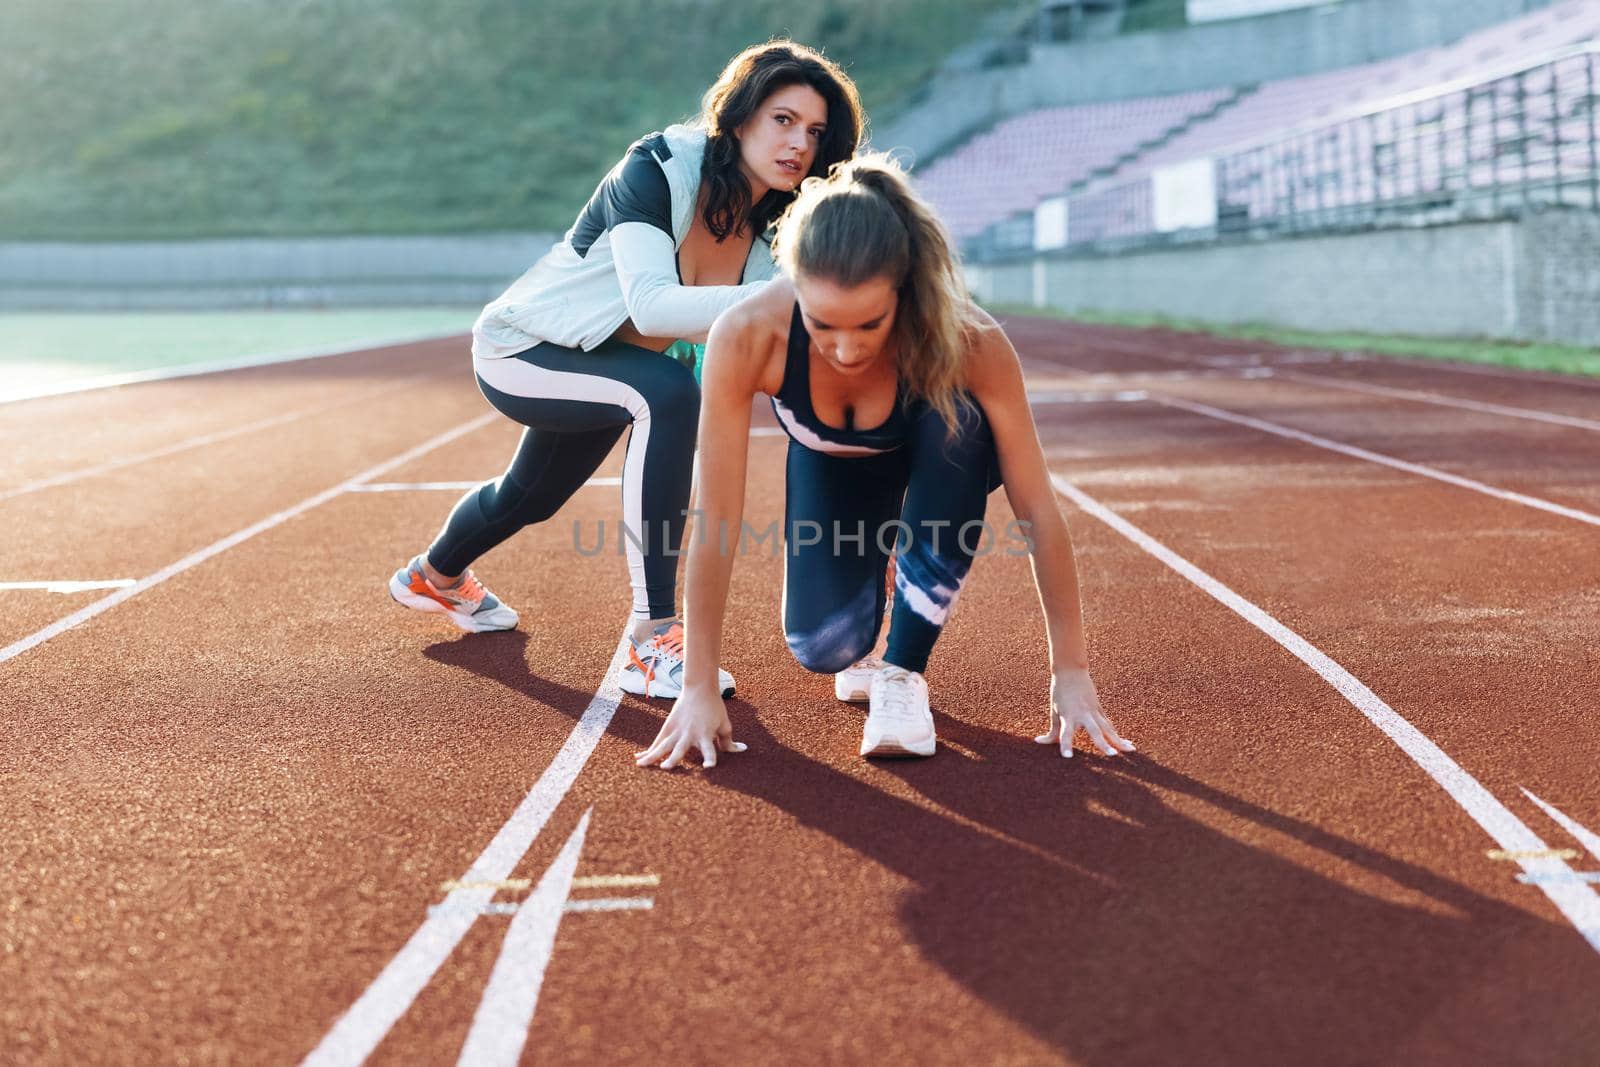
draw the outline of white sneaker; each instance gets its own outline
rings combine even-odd
[[[869,708],[860,753],[864,756],[932,756],[935,752],[937,743],[934,723],[929,706],[927,685],[922,675],[893,665],[884,665],[875,676],[870,687]]]
[[[619,676],[619,686],[625,692],[648,697],[675,698],[682,694],[684,665],[684,630],[681,622],[673,621],[658,626],[644,643],[630,641],[629,660]],[[735,690],[734,678],[727,672],[719,669],[719,689],[724,698],[732,696]]]
[[[881,659],[874,655],[869,655],[834,675],[836,698],[841,701],[860,703],[869,702],[871,685],[874,678],[884,665]]]

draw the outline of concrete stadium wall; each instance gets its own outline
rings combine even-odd
[[[364,306],[482,304],[494,298],[557,240],[553,234],[516,233],[462,236],[370,237],[99,243],[0,242],[0,310],[47,309],[155,309],[300,306]]]
[[[1005,117],[1037,108],[1154,95],[1250,83],[1354,65],[1452,41],[1472,31],[1548,6],[1554,0],[1346,0],[1338,4],[1079,43],[1032,45],[1026,64],[989,69],[942,70],[926,87],[924,96],[872,137],[875,148],[906,148],[914,161],[925,162]]]
[[[1313,330],[1505,339],[1600,346],[1600,214],[1589,212],[1559,211],[1514,220],[1222,244],[1105,255],[1050,255],[1013,263],[968,266],[973,291],[986,302],[1024,304],[1061,310],[1147,313],[1219,323],[1260,322]]]

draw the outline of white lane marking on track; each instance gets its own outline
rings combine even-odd
[[[1423,403],[1576,428],[1600,433],[1600,420],[1588,419],[1531,409],[1477,401],[1434,393],[1331,378],[1294,371],[1280,371],[1274,376],[1315,386],[1397,398]]]
[[[163,381],[277,364],[347,355],[371,350],[464,336],[470,331],[462,329],[441,332],[437,331],[391,339],[375,339],[333,349],[310,349],[119,374],[101,376],[53,385],[22,389],[0,394],[0,404],[157,381]]]
[[[589,876],[574,878],[573,888],[615,888],[652,887],[660,885],[660,876],[655,874],[646,874],[642,875],[621,875]]]
[[[1600,515],[1595,514],[1510,490],[1506,490],[1430,467],[1339,442],[1278,424],[1199,403],[1161,395],[1151,395],[1152,402],[1212,418],[1241,425],[1363,460],[1432,479],[1493,497],[1600,527]]]
[[[1600,835],[1588,829],[1552,805],[1523,788],[1522,792],[1548,815],[1566,830],[1596,858],[1600,860]]]
[[[265,531],[273,528],[347,492],[350,487],[385,473],[502,417],[496,412],[489,412],[433,438],[293,506],[223,538],[169,565],[129,586],[112,593],[0,650],[0,662],[5,662],[89,620],[127,600],[176,576]]]
[[[355,397],[328,404],[310,407],[260,420],[230,429],[197,436],[141,453],[37,480],[11,489],[0,491],[0,501],[111,472],[271,428],[355,403],[362,402],[409,386],[431,375],[417,375],[395,384],[364,392]]]
[[[1148,393],[1140,390],[1126,390],[1110,392],[1042,391],[1027,393],[1028,402],[1034,404],[1071,404],[1136,402],[1148,399]]]
[[[1053,472],[1050,477],[1056,489],[1093,517],[1107,525],[1264,633],[1324,679],[1438,784],[1506,853],[1545,853],[1550,846],[1423,733],[1335,661],[1259,607]],[[1579,883],[1540,883],[1539,888],[1598,953],[1600,949],[1600,894]],[[1534,875],[1575,874],[1563,860],[1548,855],[1517,860],[1526,873]]]
[[[1492,860],[1503,861],[1536,858],[1554,857],[1566,860],[1573,860],[1581,858],[1582,854],[1578,849],[1553,849],[1537,850],[1530,852],[1507,852],[1503,850],[1496,849],[1486,851],[1487,857]]]
[[[363,1062],[408,1008],[477,919],[470,909],[431,911],[423,923],[303,1062],[306,1067],[352,1067]],[[571,787],[604,734],[623,696],[618,683],[630,645],[621,639],[598,690],[564,744],[523,800],[458,882],[499,882],[506,879],[527,851]],[[473,905],[488,902],[494,890],[480,889],[454,891],[450,897]]]
[[[416,483],[369,483],[351,487],[350,492],[367,493],[429,491],[466,491],[483,485],[485,481],[469,481],[424,482]],[[616,486],[621,484],[621,478],[604,476],[588,479],[584,486]]]
[[[119,589],[134,585],[137,579],[123,579],[96,581],[28,581],[0,582],[0,590],[41,590],[46,592],[64,594],[104,589]]]
[[[527,900],[522,903],[508,929],[487,986],[475,1014],[457,1063],[465,1067],[516,1067],[528,1036],[542,983],[551,955],[593,810],[589,808]]]
[[[752,427],[749,432],[749,436],[754,437],[780,437],[786,435],[786,431],[781,427]]]
[[[642,897],[619,897],[615,898],[593,898],[568,900],[564,909],[569,912],[601,912],[653,910],[654,898]]]

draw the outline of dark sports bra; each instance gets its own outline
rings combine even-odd
[[[893,451],[904,443],[909,433],[910,419],[907,410],[910,399],[901,389],[888,418],[880,426],[865,430],[840,429],[824,424],[816,415],[812,405],[810,389],[810,337],[804,326],[799,306],[796,304],[790,325],[783,382],[771,401],[776,416],[793,441],[811,450],[839,456],[865,456]]]

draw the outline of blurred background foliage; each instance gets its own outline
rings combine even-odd
[[[879,124],[947,55],[974,35],[986,16],[1019,8],[1017,0],[603,0],[459,0],[446,6],[420,0],[149,0],[137,5],[101,0],[10,0],[3,23],[7,46],[0,79],[0,239],[124,239],[220,236],[564,230],[602,175],[636,137],[695,114],[700,95],[739,48],[780,34],[820,48],[850,71]]]

